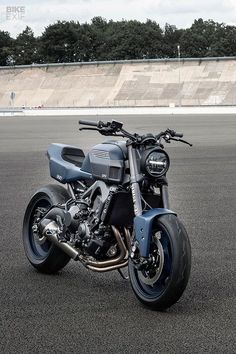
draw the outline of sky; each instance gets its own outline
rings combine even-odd
[[[108,20],[135,19],[141,21],[145,21],[149,19],[156,21],[163,28],[166,22],[171,25],[175,25],[179,28],[189,28],[195,19],[202,18],[205,20],[211,19],[217,22],[236,25],[236,0],[118,0],[114,1],[110,0],[9,0],[0,0],[0,30],[8,31],[12,37],[16,37],[28,25],[33,31],[36,36],[40,35],[49,24],[54,24],[57,20],[64,21],[74,20],[81,23],[88,22],[95,16],[100,16]]]

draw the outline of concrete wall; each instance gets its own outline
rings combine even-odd
[[[31,107],[42,105],[46,107],[91,107],[96,106],[100,107],[113,106],[155,106],[184,105],[188,106],[197,105],[236,105],[236,58],[226,59],[198,60],[164,60],[100,63],[56,65],[26,66],[19,67],[0,68],[0,107],[8,107],[11,103],[16,107],[26,106]],[[16,92],[14,103],[10,98],[10,92]]]

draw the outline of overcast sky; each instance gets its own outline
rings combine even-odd
[[[154,20],[163,27],[167,23],[175,25],[179,28],[184,28],[188,27],[193,23],[194,19],[202,18],[205,20],[212,19],[218,22],[223,22],[227,24],[236,25],[236,0],[118,0],[114,1],[110,0],[9,0],[0,0],[0,30],[9,31],[11,35],[15,37],[19,33],[28,25],[33,29],[35,35],[40,35],[44,30],[47,25],[54,23],[58,20],[73,20],[81,23],[88,22],[95,16],[102,16],[108,20],[135,19],[142,21],[149,19]],[[18,9],[10,8],[13,6],[18,6]]]

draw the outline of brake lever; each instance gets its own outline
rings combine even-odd
[[[175,140],[173,141],[181,142],[190,146],[191,147],[194,145],[182,139],[170,138],[170,140]]]
[[[190,146],[191,147],[194,145],[182,139],[179,139],[179,141]]]

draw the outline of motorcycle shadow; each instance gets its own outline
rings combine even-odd
[[[36,287],[43,284],[47,284],[47,287],[52,289],[57,292],[67,292],[71,289],[77,290],[79,295],[81,291],[85,296],[85,292],[86,293],[90,294],[98,292],[111,295],[124,295],[130,292],[130,285],[129,281],[122,278],[118,271],[114,271],[103,273],[92,272],[81,265],[74,264],[70,264],[64,269],[54,274],[43,274],[34,269],[29,269],[30,276],[33,283]],[[128,275],[128,269],[123,267],[122,271],[126,277]]]
[[[98,304],[106,302],[107,306],[113,306],[116,301],[116,308],[134,306],[139,311],[143,309],[146,311],[149,309],[137,301],[132,291],[129,280],[124,280],[117,271],[102,273],[98,273],[92,272],[77,264],[69,264],[64,270],[52,275],[42,274],[33,269],[29,268],[27,278],[30,279],[31,286],[36,294],[40,288],[40,297],[43,293],[50,302],[49,294],[53,293],[52,302],[56,296],[57,299],[64,298],[73,302],[95,302]],[[229,297],[234,295],[225,293],[225,288],[219,286],[219,282],[216,277],[208,277],[202,279],[198,269],[193,269],[188,286],[182,296],[177,303],[168,309],[161,312],[171,315],[197,315],[218,311],[224,304],[226,295]],[[124,275],[128,275],[128,268],[123,268]]]

